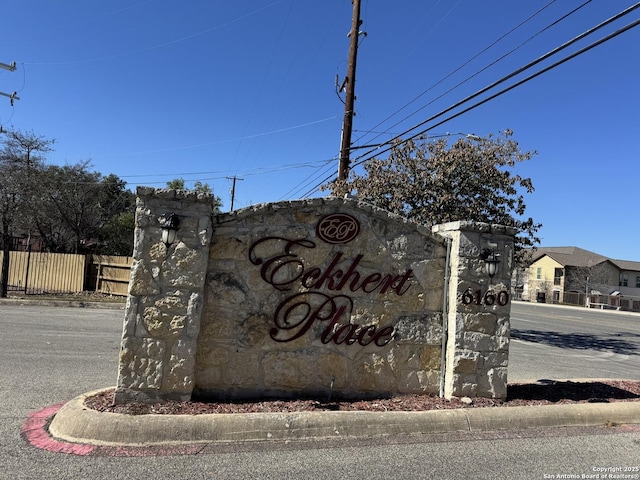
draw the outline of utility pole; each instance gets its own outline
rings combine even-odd
[[[356,70],[357,54],[359,37],[360,33],[359,28],[362,22],[360,18],[360,0],[352,0],[353,8],[352,26],[349,34],[350,42],[347,75],[342,84],[345,89],[345,107],[343,123],[341,144],[338,175],[338,180],[347,180],[349,170],[351,141],[354,111]]]
[[[17,92],[12,92],[14,93],[10,94],[0,91],[0,95],[7,97],[10,99],[11,106],[13,106],[15,100],[21,99],[17,96]],[[0,62],[0,68],[7,70],[12,72],[16,70],[16,63],[14,62],[10,63],[12,64],[7,64]]]
[[[245,179],[241,178],[238,178],[234,175],[233,177],[225,177],[229,180],[233,181],[232,185],[231,194],[231,204],[230,211],[233,211],[234,209],[235,190],[236,186],[236,181],[239,180],[241,181]]]

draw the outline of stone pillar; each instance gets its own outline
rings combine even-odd
[[[511,274],[513,267],[513,256],[515,228],[471,222],[453,222],[434,226],[433,231],[451,241],[450,272],[448,289],[447,331],[445,357],[444,394],[446,398],[467,396],[474,397],[505,398],[507,391],[507,372],[510,331],[509,319],[511,306],[510,289]],[[491,251],[495,252],[500,260],[496,273],[492,278],[486,273],[484,256]]]
[[[115,401],[120,404],[131,400],[146,402],[190,399],[194,384],[196,346],[203,304],[203,297],[212,228],[213,199],[210,195],[181,190],[167,190],[139,187],[137,191],[136,225],[132,268],[125,314]],[[180,223],[175,242],[166,246],[162,240],[161,220],[172,213],[178,216]]]

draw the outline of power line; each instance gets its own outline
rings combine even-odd
[[[393,147],[393,142],[405,143],[422,135],[433,129],[478,107],[551,70],[639,25],[639,19],[583,48],[496,93],[458,112],[431,126],[411,135],[401,141],[402,137],[431,121],[438,118],[511,78],[566,48],[570,45],[627,14],[640,7],[640,1],[634,5],[576,37],[508,75],[436,114],[389,140],[380,144],[373,149],[356,158],[357,162],[352,166],[358,166],[372,159],[374,153],[378,155],[390,151]],[[335,171],[312,189],[306,192],[303,198],[305,198],[314,192],[323,184],[335,177]],[[388,148],[379,149],[384,146]]]
[[[360,137],[361,139],[366,137],[367,133],[378,134],[368,141],[371,142],[382,135],[388,134],[392,135],[396,138],[403,134],[389,132],[389,130],[431,104],[437,99],[445,95],[496,63],[500,61],[513,52],[550,27],[550,25],[545,28],[513,50],[469,77],[465,80],[403,119],[387,129],[383,132],[371,131],[397,114],[458,71],[485,52],[494,46],[513,32],[532,19],[557,1],[553,0],[523,21],[472,57],[412,100],[390,115],[373,127],[368,132],[364,131],[358,131],[365,134]],[[553,25],[570,15],[590,2],[592,0],[587,1],[552,24]],[[381,142],[373,145],[360,145],[356,147],[350,146],[350,151],[355,149],[368,148],[385,144]],[[303,188],[311,182],[308,176],[299,186],[297,191]],[[336,75],[336,94],[343,90],[343,86],[338,86],[338,78]]]
[[[202,30],[190,34],[173,40],[151,46],[117,54],[83,60],[54,62],[24,62],[30,65],[68,65],[88,63],[119,58],[149,51],[173,45],[211,32],[228,26],[241,21],[263,11],[280,3],[285,0],[276,0],[269,4],[258,8],[249,13],[221,24]]]
[[[249,176],[266,174],[286,170],[298,168],[318,168],[317,164],[325,164],[336,159],[325,160],[327,159],[297,163],[260,167],[253,169],[241,171],[243,176]],[[221,179],[228,175],[229,170],[225,171],[186,172],[147,174],[136,174],[119,176],[119,178],[142,178],[165,177],[201,176],[208,175],[220,175],[209,179]],[[188,181],[202,180],[202,178],[186,179]]]
[[[295,197],[296,194],[304,189],[309,185],[316,181],[320,177],[327,174],[326,172],[330,171],[336,159],[334,158],[329,161],[325,164],[324,168],[319,168],[317,172],[309,176],[282,196],[281,196],[280,200],[282,200],[291,197]],[[335,173],[332,173],[331,176],[335,176]],[[325,183],[324,179],[321,183]],[[313,192],[316,188],[315,186]]]
[[[640,19],[624,27],[558,61],[494,94],[453,115],[426,129],[420,131],[401,141],[401,143],[405,143],[459,116],[482,105],[535,78],[598,46],[639,25]],[[486,92],[487,88],[485,88],[473,95],[419,124],[406,131],[405,134],[423,125],[427,122],[436,118],[467,101],[475,97],[477,94]],[[371,158],[361,160],[355,165],[358,166]],[[382,152],[383,153],[388,151],[393,147],[389,147]],[[496,82],[490,86],[491,88],[500,82]],[[384,143],[389,146],[389,141]],[[361,157],[374,152],[369,152]],[[508,75],[509,78],[514,75]]]
[[[433,103],[469,81],[506,58],[549,29],[567,18],[591,2],[592,0],[587,1],[545,27],[511,50],[449,89],[429,102],[389,127],[387,131],[397,126],[402,122],[413,116]],[[531,20],[555,2],[557,0],[553,0],[544,6],[526,19],[473,56],[430,87],[418,95],[373,127],[374,129],[380,126],[385,122],[389,120],[440,84],[501,41],[509,35]],[[373,140],[381,135],[376,135]]]
[[[402,133],[387,141],[383,144],[390,144],[398,139],[414,130],[464,104],[521,73],[567,48],[573,44],[627,14],[640,7],[640,2],[639,2],[614,16],[606,20],[559,46],[555,48],[531,62],[474,93],[460,101],[406,130]],[[360,156],[366,155],[373,152],[368,152]]]

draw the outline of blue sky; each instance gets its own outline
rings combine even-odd
[[[343,106],[335,91],[336,74],[341,80],[346,73],[352,6],[350,0],[265,0],[227,1],[109,0],[22,0],[4,5],[0,33],[0,63],[18,62],[15,73],[0,69],[0,91],[20,96],[12,109],[8,98],[0,96],[0,125],[56,139],[55,150],[48,155],[49,163],[70,164],[90,160],[93,169],[105,175],[113,172],[130,184],[162,187],[172,178],[207,182],[230,208],[230,177],[237,176],[235,208],[257,203],[324,195],[313,187],[337,169]],[[640,27],[636,27],[488,102],[427,132],[433,136],[468,132],[481,136],[511,128],[522,150],[535,150],[539,154],[518,168],[519,174],[531,177],[536,191],[527,198],[528,214],[544,225],[540,232],[543,246],[577,246],[615,258],[640,261],[638,209],[640,97],[638,92]],[[399,2],[362,0],[362,30],[367,32],[359,47],[353,141],[357,145],[383,142],[438,113],[632,5],[632,0],[530,0],[522,3],[509,0],[406,0]],[[639,19],[640,8],[534,68],[503,84],[502,89]],[[447,116],[424,125],[426,129]],[[583,4],[575,13],[556,21]]]

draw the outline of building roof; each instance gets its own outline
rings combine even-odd
[[[573,246],[567,247],[538,247],[532,253],[532,264],[544,256],[548,256],[563,266],[584,267],[590,267],[601,263],[607,261],[611,262],[614,266],[621,270],[634,271],[640,272],[640,262],[614,259],[586,250]]]
[[[610,259],[602,255],[573,246],[568,247],[540,247],[535,249],[532,258],[532,263],[546,255],[564,266],[569,266],[586,267],[598,264]]]
[[[640,272],[640,262],[623,260],[609,259],[613,264],[621,270],[632,271]]]

